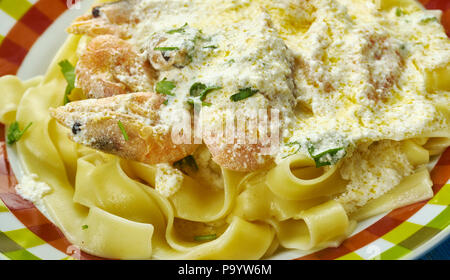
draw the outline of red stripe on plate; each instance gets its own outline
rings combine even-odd
[[[1,58],[18,67],[21,63],[25,57],[28,51],[29,50],[25,49],[21,46],[15,43],[7,36],[8,37],[5,37],[1,45],[0,46],[0,58]]]
[[[33,226],[28,227],[28,229],[44,240],[44,241],[49,242],[60,239],[64,238],[65,239],[64,235],[56,226],[49,222],[44,224]]]
[[[386,216],[381,219],[369,227],[365,229],[367,231],[379,237],[380,237],[387,233],[392,229],[396,227],[403,222],[402,220],[398,220],[394,218],[387,216]]]
[[[29,227],[36,226],[43,224],[50,223],[50,222],[46,217],[41,214],[37,208],[29,208],[31,209],[26,209],[18,210],[14,211],[14,214],[21,222]]]
[[[327,248],[322,250],[315,253],[313,254],[316,256],[305,256],[297,259],[302,260],[314,259],[327,260],[332,260],[340,257],[349,253],[351,253],[351,250],[346,247],[341,245],[342,246],[340,246],[336,248]]]
[[[52,20],[50,19],[46,16],[38,9],[34,6],[28,10],[28,11],[19,21],[23,23],[36,32],[36,33],[41,34],[52,24]]]
[[[366,230],[364,230],[360,232],[349,238],[342,243],[342,245],[353,251],[357,250],[374,241],[380,237]]]
[[[24,199],[17,194],[15,193],[0,193],[0,197],[5,204],[12,212],[16,210],[21,210],[25,209],[36,208],[35,207],[32,202],[29,201]]]

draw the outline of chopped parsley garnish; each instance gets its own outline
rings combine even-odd
[[[405,13],[399,8],[396,8],[395,15],[396,13],[396,16],[400,17],[401,16]]]
[[[294,146],[297,146],[297,150],[294,152],[283,157],[283,159],[293,155],[297,154],[298,152],[301,148],[301,144],[297,141],[293,142],[290,142],[285,145],[290,147]]]
[[[209,93],[215,90],[219,90],[223,88],[219,86],[206,86],[205,84],[197,82],[192,85],[190,89],[190,96],[197,97],[199,97],[201,101],[204,101]]]
[[[156,89],[155,89],[157,93],[173,96],[174,96],[174,92],[173,94],[172,91],[176,86],[175,83],[171,81],[167,81],[167,80],[165,77],[164,79],[156,84]]]
[[[7,144],[11,145],[18,141],[24,134],[32,124],[32,122],[31,122],[22,130],[20,130],[19,125],[20,124],[16,121],[9,126],[7,134]]]
[[[435,17],[427,17],[429,18],[425,18],[420,21],[420,24],[426,24],[432,22],[438,22],[438,19]]]
[[[75,87],[75,81],[76,77],[75,72],[75,68],[68,60],[64,60],[58,63],[59,67],[60,66],[62,74],[67,82],[67,85],[65,91],[63,103],[65,105],[70,102],[69,98],[68,97],[72,91]]]
[[[165,32],[169,34],[180,33],[184,33],[185,31],[185,29],[188,25],[188,23],[185,23],[182,27],[174,29],[167,31]]]
[[[128,135],[124,127],[124,126],[120,120],[118,121],[118,125],[123,135],[125,141],[128,141],[129,139]]]
[[[82,230],[84,230],[88,229],[88,225],[83,225],[82,228]]]
[[[217,235],[215,234],[209,234],[211,235],[207,235],[195,236],[194,239],[196,241],[209,241],[213,240],[217,238]]]
[[[256,90],[255,90],[251,88],[242,88],[244,89],[239,89],[239,92],[231,96],[230,99],[235,102],[245,99],[252,96],[260,91]]]
[[[327,150],[318,154],[315,154],[315,149],[313,145],[308,146],[308,151],[310,155],[314,160],[317,168],[325,166],[332,165],[336,163],[347,154],[344,147],[335,148]],[[341,151],[345,151],[344,152],[343,154],[337,154]]]
[[[178,161],[173,164],[174,167],[179,169],[183,171],[185,173],[189,173],[186,171],[194,171],[194,172],[198,171],[198,166],[193,156],[191,155],[188,156]]]
[[[205,49],[217,49],[218,47],[219,46],[212,45],[203,47]]]
[[[179,48],[177,47],[157,47],[153,49],[156,51],[170,51],[179,50]]]

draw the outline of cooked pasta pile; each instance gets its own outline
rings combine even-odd
[[[187,37],[205,33],[210,29],[224,24],[234,30],[234,23],[254,24],[255,30],[250,28],[249,37],[240,37],[231,32],[208,42],[207,53],[201,55],[212,74],[204,75],[223,82],[204,95],[204,109],[215,115],[222,99],[231,100],[242,107],[269,103],[283,111],[284,123],[281,152],[273,156],[273,162],[256,169],[246,165],[244,170],[236,170],[234,163],[222,166],[212,147],[202,144],[181,161],[152,163],[128,157],[129,153],[115,155],[79,138],[82,123],[70,123],[69,130],[49,115],[53,108],[67,108],[80,101],[74,100],[64,107],[67,82],[61,71],[62,60],[76,65],[91,39],[88,35],[70,35],[44,75],[25,82],[12,75],[0,78],[1,98],[0,121],[10,126],[17,121],[21,128],[33,123],[14,145],[26,174],[51,187],[40,199],[52,220],[64,233],[69,241],[91,254],[103,257],[123,259],[266,259],[279,250],[289,249],[310,250],[338,245],[350,235],[359,221],[387,211],[433,197],[427,165],[434,156],[438,156],[450,145],[449,106],[450,44],[442,28],[414,1],[381,1],[379,9],[369,1],[344,0],[298,1],[210,1],[221,13],[205,16],[205,27],[199,22],[183,25],[186,19],[180,16],[191,11],[176,8],[181,1],[140,1],[141,6],[170,5],[172,16],[180,20],[162,26],[174,25],[168,34],[183,33]],[[171,70],[153,69],[149,77],[165,82],[180,77],[176,90],[181,89],[187,75],[179,74],[197,69],[194,56],[188,64]],[[256,62],[243,69],[230,67],[228,72],[220,72],[224,65],[220,59],[234,62],[222,52],[223,40],[228,41],[229,53],[238,55],[233,60],[247,66],[243,56],[252,55],[274,68],[261,70]],[[145,70],[137,69],[130,77],[121,79],[134,93],[154,86],[151,80],[129,80]],[[237,90],[244,85],[228,85],[243,80],[264,91],[264,95],[251,90]],[[73,99],[98,98],[99,89],[95,88]],[[175,91],[166,108],[185,100],[181,93]],[[134,137],[124,133],[128,127],[114,127],[120,137]],[[239,44],[259,42],[256,48],[260,53]],[[134,34],[150,32],[152,28],[144,24]],[[146,46],[138,37],[127,38],[140,46]],[[196,24],[207,30],[202,33],[189,26]],[[126,30],[120,28],[117,36],[124,37]],[[164,51],[174,51],[175,47],[163,46]],[[288,74],[285,66],[295,64]],[[247,93],[245,101],[235,99]],[[177,44],[177,38],[164,41]],[[242,20],[254,12],[256,17]],[[292,111],[284,110],[293,103]],[[207,2],[193,1],[200,6]],[[240,19],[233,23],[233,15]]]

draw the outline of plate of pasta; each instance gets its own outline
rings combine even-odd
[[[0,258],[13,259],[413,259],[419,256],[448,236],[450,219],[450,149],[450,42],[449,37],[450,5],[440,0],[281,0],[137,0],[103,1],[24,0],[0,2],[0,19],[7,24],[0,31]]]

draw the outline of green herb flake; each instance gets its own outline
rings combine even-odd
[[[185,31],[185,29],[188,25],[188,23],[185,23],[182,27],[174,29],[167,31],[165,32],[168,34],[180,33],[184,33]]]
[[[157,47],[153,49],[156,51],[172,51],[179,50],[179,48],[177,47]]]
[[[192,85],[190,89],[190,96],[195,96],[193,97],[201,96],[202,92],[208,87],[205,84],[197,82]]]
[[[189,173],[186,171],[194,171],[194,172],[198,171],[198,166],[196,162],[194,157],[191,155],[188,156],[178,161],[173,164],[174,167],[179,169],[183,171],[185,173]]]
[[[192,85],[190,89],[190,95],[194,97],[199,97],[201,101],[204,101],[206,99],[207,95],[213,91],[222,89],[222,87],[218,86],[206,86],[205,84],[197,82]]]
[[[234,102],[236,102],[247,98],[250,97],[259,92],[258,90],[255,90],[251,88],[242,88],[244,89],[239,89],[239,92],[231,96],[230,99]]]
[[[171,81],[167,81],[167,80],[165,77],[164,79],[156,84],[156,88],[155,89],[157,93],[173,96],[174,96],[174,92],[173,94],[172,91],[176,86],[175,83]]]
[[[213,240],[217,238],[217,235],[215,234],[209,234],[211,235],[207,235],[195,236],[194,239],[196,241],[209,241]]]
[[[317,168],[325,166],[332,165],[336,163],[347,154],[344,147],[335,148],[327,150],[318,154],[313,154],[315,153],[315,149],[313,145],[308,146],[308,151],[310,155],[314,160]],[[338,153],[343,150],[344,150],[344,154],[341,156],[337,157]]]
[[[82,230],[84,230],[88,229],[88,225],[83,225],[82,228]]]
[[[435,17],[430,17],[422,19],[419,23],[421,24],[425,24],[433,22],[438,22],[438,19]]]
[[[128,135],[124,127],[124,126],[120,120],[118,121],[118,125],[123,135],[125,141],[128,141],[129,139]]]
[[[212,45],[203,47],[205,49],[217,49],[218,47],[219,46]]]
[[[397,17],[399,17],[405,14],[404,13],[402,10],[403,9],[398,8],[397,7],[395,13]]]
[[[9,126],[7,134],[7,144],[11,145],[18,141],[24,134],[32,124],[32,122],[31,122],[22,130],[20,130],[18,121],[14,122]]]
[[[64,61],[60,61],[58,65],[60,66],[61,70],[62,73],[67,83],[67,85],[65,91],[63,103],[65,105],[70,102],[69,98],[68,97],[73,89],[75,88],[75,81],[76,77],[75,72],[75,67],[67,60],[62,60]]]

